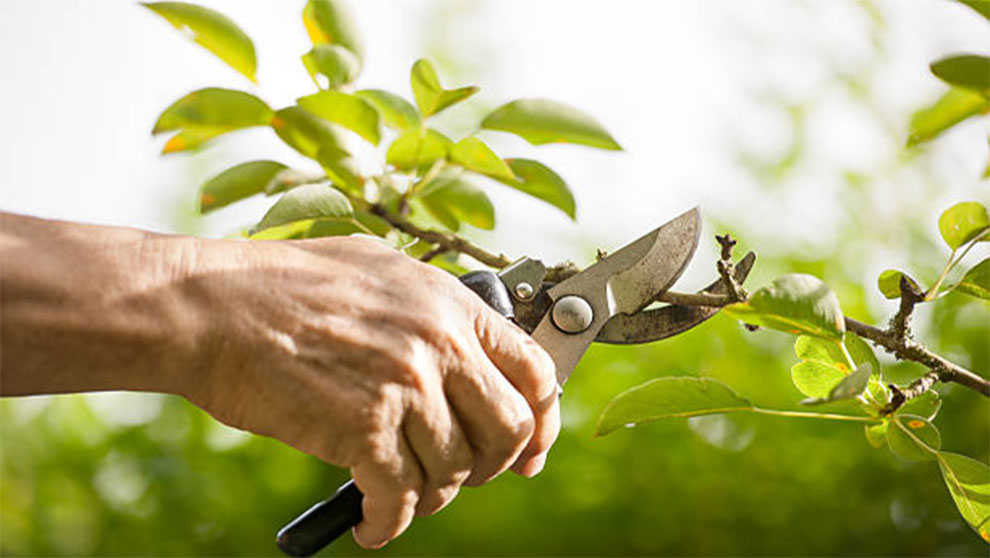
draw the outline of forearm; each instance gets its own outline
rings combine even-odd
[[[196,301],[196,286],[185,279],[199,257],[199,241],[192,238],[152,234],[136,230],[50,221],[4,213],[0,219],[0,395],[15,395],[121,389],[180,393],[200,375],[193,367],[202,366],[201,351],[208,350]]]

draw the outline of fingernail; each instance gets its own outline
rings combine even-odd
[[[545,465],[546,459],[546,454],[541,454],[541,455],[533,458],[524,467],[523,475],[528,478],[534,477],[542,471]]]

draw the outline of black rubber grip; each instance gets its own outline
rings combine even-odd
[[[363,518],[362,507],[363,495],[351,479],[339,488],[331,498],[314,505],[280,530],[277,535],[277,545],[286,555],[301,557],[312,555],[335,540],[360,522]],[[498,276],[488,271],[474,271],[461,276],[462,283],[477,294],[490,306],[507,318],[513,318],[513,309],[510,294]]]
[[[362,495],[353,480],[349,480],[339,488],[331,498],[314,505],[280,530],[277,535],[277,545],[286,555],[301,557],[312,555],[345,533],[362,520]]]

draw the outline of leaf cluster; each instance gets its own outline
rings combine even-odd
[[[296,169],[276,160],[253,160],[236,165],[205,181],[198,200],[201,212],[210,212],[255,195],[279,196],[266,214],[248,231],[251,236],[270,239],[305,238],[352,234],[372,235],[417,256],[437,251],[438,245],[398,230],[397,223],[408,223],[420,230],[459,231],[466,225],[486,230],[495,227],[495,208],[482,186],[503,185],[550,204],[574,219],[577,211],[570,187],[558,173],[535,159],[501,156],[480,135],[489,131],[514,134],[534,145],[569,143],[609,150],[622,149],[596,119],[569,105],[545,99],[519,99],[504,104],[472,123],[475,132],[461,138],[446,137],[431,121],[438,114],[473,97],[480,89],[474,85],[451,87],[444,85],[432,64],[424,58],[415,62],[410,71],[411,101],[397,93],[381,89],[356,87],[364,62],[359,36],[344,4],[335,0],[308,0],[301,16],[313,48],[301,56],[302,66],[319,90],[299,97],[293,105],[276,108],[250,92],[210,87],[189,93],[164,110],[155,125],[152,134],[170,134],[162,153],[177,153],[198,149],[222,135],[249,127],[269,127],[280,140],[313,162],[316,169]],[[231,19],[208,8],[177,1],[144,4],[246,77],[255,82],[256,63],[253,42]],[[375,160],[362,160],[356,153],[372,149]]]

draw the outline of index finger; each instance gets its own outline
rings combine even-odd
[[[558,397],[559,387],[557,382],[555,365],[549,354],[527,334],[508,320],[493,311],[481,312],[476,322],[476,333],[483,349],[491,361],[526,400],[532,411],[535,422],[535,428],[529,443],[512,467],[513,471],[528,477],[539,473],[545,460],[545,455],[557,437],[560,429],[560,421]]]

